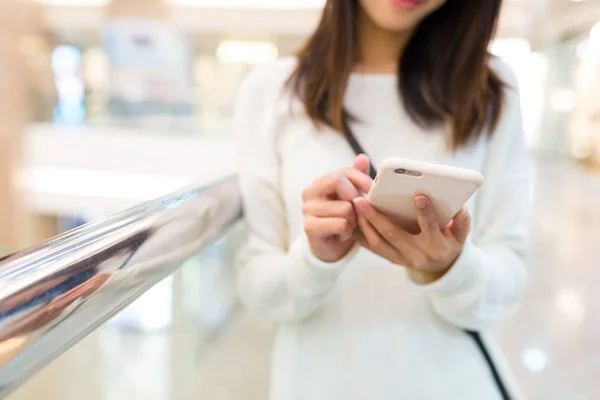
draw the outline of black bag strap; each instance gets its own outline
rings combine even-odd
[[[489,368],[496,385],[501,395],[503,400],[511,400],[509,393],[496,366],[492,357],[479,332],[468,330],[464,330],[465,333],[471,337],[484,357],[487,364]]]
[[[366,154],[359,142],[358,142],[353,134],[347,129],[346,139],[352,148],[356,155],[365,154],[366,156]],[[377,172],[372,162],[370,160],[369,169],[369,174],[372,179],[375,179]]]
[[[467,335],[472,338],[485,360],[487,364],[497,388],[501,395],[503,400],[511,400],[509,393],[501,377],[497,367],[494,362],[492,357],[479,332],[467,330],[463,330]],[[349,143],[356,155],[362,154],[366,154],[363,148],[349,129],[346,129],[346,133],[345,135]],[[375,178],[377,173],[372,161],[370,161],[369,174],[373,180]]]

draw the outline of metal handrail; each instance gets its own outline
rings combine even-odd
[[[186,189],[70,231],[32,248],[18,253],[0,262],[0,398],[5,397],[36,372],[82,339],[154,285],[175,271],[183,262],[222,235],[241,217],[241,205],[236,178],[232,176],[204,186]]]

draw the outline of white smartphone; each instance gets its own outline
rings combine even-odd
[[[483,183],[483,176],[476,171],[454,167],[398,158],[388,158],[380,166],[372,187],[367,196],[368,201],[377,209],[392,218],[406,229],[413,231],[418,230],[417,211],[414,202],[415,196],[419,194],[426,195],[431,201],[438,215],[440,227],[445,227]]]

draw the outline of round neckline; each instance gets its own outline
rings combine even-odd
[[[389,73],[351,73],[348,79],[348,83],[350,83],[354,86],[355,85],[386,85],[393,83],[397,80],[397,75]]]
[[[355,72],[351,72],[350,75],[351,79],[352,77],[361,78],[396,78],[398,74],[392,73],[369,73]]]

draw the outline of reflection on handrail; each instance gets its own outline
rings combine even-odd
[[[68,232],[40,245],[12,256],[0,262],[0,398],[4,397],[35,372],[57,357],[154,285],[172,273],[184,261],[223,234],[241,216],[241,204],[235,177],[228,177],[207,186],[184,190]]]

